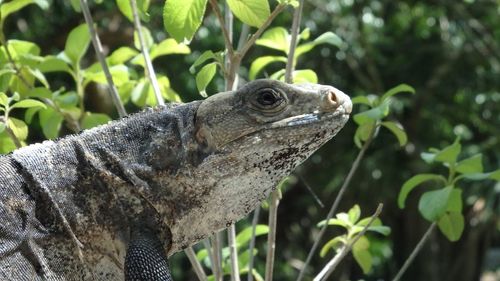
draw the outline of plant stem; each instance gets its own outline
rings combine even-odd
[[[353,246],[366,232],[371,225],[380,214],[383,208],[383,204],[379,204],[374,214],[372,215],[370,220],[364,227],[352,240],[352,241],[343,246],[339,252],[329,261],[321,271],[312,281],[320,281],[327,280],[328,278],[338,265],[343,259],[351,250]]]
[[[162,95],[161,91],[159,87],[154,69],[149,55],[149,51],[144,39],[142,32],[142,28],[141,23],[138,12],[137,5],[135,0],[129,0],[132,10],[133,17],[134,21],[134,26],[141,46],[141,50],[145,63],[145,73],[149,80],[153,88],[153,92],[154,92],[157,104],[161,106],[165,104]]]
[[[344,194],[351,181],[353,176],[357,170],[362,159],[367,149],[371,143],[373,139],[379,125],[377,123],[372,130],[368,138],[359,152],[349,171],[349,172],[335,200],[326,217],[326,221],[328,221],[333,217]],[[314,242],[314,243],[309,252],[305,262],[298,276],[297,281],[299,281],[303,279],[307,267],[316,251],[318,247],[322,237],[326,231],[328,224],[324,224]]]
[[[228,229],[228,245],[230,250],[231,272],[231,281],[240,281],[239,271],[237,250],[236,239],[236,233],[235,224],[231,224],[231,225]]]
[[[413,261],[417,255],[422,249],[424,245],[429,239],[431,234],[437,225],[437,223],[433,222],[429,227],[425,233],[403,265],[392,281],[399,281],[402,276],[406,271]]]
[[[248,51],[254,44],[257,39],[261,36],[264,31],[271,23],[278,14],[285,9],[286,5],[287,4],[278,4],[267,19],[249,39],[243,46],[235,55],[236,56],[240,59],[243,58]]]
[[[213,265],[215,281],[222,281],[222,273],[221,254],[222,244],[220,232],[218,232],[211,238],[213,255]]]
[[[100,40],[94,27],[94,23],[88,6],[87,0],[80,0],[80,3],[85,20],[89,29],[93,45],[98,59],[100,63],[106,78],[107,82],[109,86],[109,92],[112,100],[117,110],[120,117],[126,116],[127,114],[118,94],[118,92],[112,79],[112,77],[105,59],[102,46]]]
[[[249,252],[248,277],[248,281],[253,281],[253,275],[252,273],[254,265],[254,254],[253,254],[255,246],[256,234],[256,229],[258,222],[259,217],[261,208],[260,205],[254,210],[254,216],[252,222],[252,234],[251,239],[249,245]]]
[[[289,83],[293,83],[293,74],[295,67],[295,52],[297,45],[298,40],[297,40],[300,28],[300,24],[302,13],[303,8],[304,0],[299,0],[299,6],[294,11],[291,34],[291,38],[286,67],[285,76],[285,82]]]
[[[232,45],[232,42],[231,37],[228,30],[223,17],[216,0],[210,0],[210,4],[219,22],[223,35],[225,43],[225,46],[228,52],[228,57],[232,58],[234,53],[234,49]]]
[[[189,247],[184,250],[197,276],[200,281],[204,281],[208,280],[206,275],[200,263],[196,257],[196,255],[192,247]]]
[[[278,206],[280,199],[280,191],[281,190],[277,189],[271,193],[271,200],[269,208],[269,219],[268,226],[269,224],[268,243],[268,247],[267,251],[266,262],[265,281],[272,281],[274,265],[275,253],[276,230],[277,220],[277,212]]]

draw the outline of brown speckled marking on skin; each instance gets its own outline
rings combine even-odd
[[[276,186],[279,181],[339,131],[348,119],[350,100],[338,91],[338,108],[326,104],[325,93],[333,91],[333,87],[317,85],[287,85],[277,81],[259,80],[248,84],[237,91],[214,95],[204,101],[175,106],[158,107],[100,127],[85,131],[81,134],[23,148],[8,156],[0,157],[0,171],[7,176],[0,178],[0,187],[6,185],[15,192],[11,202],[3,199],[0,210],[17,208],[30,209],[21,204],[32,205],[36,201],[36,210],[30,213],[35,223],[42,222],[49,234],[37,240],[35,249],[41,249],[47,269],[45,274],[33,280],[123,280],[123,264],[130,236],[130,225],[137,220],[145,220],[157,234],[167,253],[171,255],[236,222],[260,204]],[[40,200],[33,194],[23,190],[21,186],[33,184],[28,178],[36,178],[42,182],[57,202],[76,236],[83,244],[84,260],[80,260],[76,246],[64,230],[51,202]],[[287,102],[283,111],[268,110],[265,114],[255,108],[255,102],[261,90],[270,88],[278,92]],[[5,257],[0,242],[0,277],[18,272],[33,273],[32,265],[21,258],[15,261],[27,266],[7,269],[6,262],[12,262]],[[27,171],[23,177],[18,175],[20,166]],[[0,224],[0,240],[6,231]]]

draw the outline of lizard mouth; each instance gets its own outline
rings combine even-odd
[[[293,127],[300,126],[309,125],[314,123],[327,122],[331,120],[339,118],[340,119],[347,119],[350,115],[344,110],[337,110],[336,112],[330,113],[316,112],[289,117],[269,124],[265,129],[269,129],[287,127]]]

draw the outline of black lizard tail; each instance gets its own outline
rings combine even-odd
[[[125,281],[173,281],[169,269],[166,255],[162,244],[152,230],[138,226],[131,230],[131,240],[126,254],[125,263]]]

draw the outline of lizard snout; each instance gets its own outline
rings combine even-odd
[[[332,111],[336,110],[340,106],[344,109],[346,114],[350,114],[352,111],[352,103],[349,97],[341,91],[335,88],[331,87],[328,87],[330,88],[323,92],[322,103],[322,109],[326,111]]]

